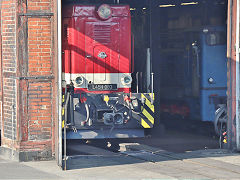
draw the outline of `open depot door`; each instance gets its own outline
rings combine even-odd
[[[227,79],[226,73],[227,69],[225,51],[226,53],[226,39],[225,34],[221,40],[217,34],[226,33],[226,19],[227,5],[235,1],[229,1],[224,0],[187,2],[175,0],[166,0],[160,2],[156,0],[122,0],[118,1],[110,0],[105,1],[97,0],[81,0],[77,1],[64,1],[64,4],[88,4],[99,5],[104,3],[109,4],[115,4],[117,3],[130,6],[132,23],[131,28],[134,39],[134,69],[142,72],[138,75],[133,76],[133,80],[143,81],[139,87],[138,85],[138,90],[145,90],[149,92],[149,77],[148,72],[154,72],[154,83],[156,118],[155,125],[165,122],[167,127],[170,124],[169,130],[172,126],[174,131],[181,131],[180,127],[184,127],[192,133],[197,133],[198,130],[205,135],[208,133],[207,127],[213,125],[215,108],[217,103],[225,103],[227,99],[226,93],[227,87]],[[59,165],[62,165],[62,128],[61,107],[59,107]],[[221,63],[214,62],[214,67],[221,64],[223,70],[214,72],[205,70],[212,61],[208,60],[213,58],[221,59]],[[235,131],[234,135],[239,139],[239,119],[240,118],[236,118],[238,123],[236,129],[229,129],[229,133]],[[59,61],[61,61],[61,32],[59,32],[58,47],[59,45]],[[90,46],[88,48],[105,51],[104,47],[98,46],[94,47]],[[214,138],[215,144],[211,148],[218,148],[218,140]],[[61,63],[59,63],[59,79],[61,79]],[[59,96],[63,94],[61,92],[61,82],[59,85]],[[61,18],[58,22],[59,31],[61,28]],[[61,6],[58,8],[61,17]],[[59,105],[63,101],[59,98]],[[86,32],[90,35],[91,37],[91,31]],[[196,128],[191,132],[191,127]],[[156,132],[158,132],[158,126],[156,126]],[[211,114],[207,113],[210,108]],[[238,146],[239,149],[239,140],[237,141]],[[215,52],[218,56],[214,57]],[[235,44],[236,40],[231,42]],[[99,55],[96,52],[95,56]],[[203,56],[206,59],[202,60]],[[211,52],[205,53],[210,50]],[[228,107],[231,112],[233,111]]]

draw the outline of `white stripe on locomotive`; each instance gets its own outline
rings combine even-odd
[[[120,88],[131,88],[131,83],[129,84],[123,84],[122,82],[122,78],[125,76],[131,76],[131,73],[79,73],[75,74],[67,73],[62,73],[63,87],[67,86],[66,85],[66,84],[70,84],[71,80],[76,88],[87,88],[87,86],[90,81],[95,84],[117,84],[117,87]],[[77,77],[80,77],[81,75],[84,79],[84,83],[83,84],[79,86],[75,81]],[[97,79],[96,77],[97,75]]]

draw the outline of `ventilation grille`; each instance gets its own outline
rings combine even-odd
[[[94,40],[98,42],[98,43],[105,44],[109,44],[111,41],[111,25],[94,25],[93,34],[93,36]]]

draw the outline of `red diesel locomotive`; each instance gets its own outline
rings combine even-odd
[[[115,138],[144,137],[144,128],[152,128],[154,123],[154,118],[153,93],[135,93],[131,91],[133,80],[131,76],[134,62],[132,57],[131,48],[131,18],[129,6],[125,5],[110,5],[104,4],[99,6],[91,5],[74,5],[68,6],[63,10],[62,43],[63,54],[62,59],[62,72],[64,99],[64,117],[67,127],[67,139]]]

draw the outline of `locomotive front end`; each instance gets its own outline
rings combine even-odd
[[[154,123],[154,108],[153,104],[154,94],[142,93],[133,93],[131,90],[133,79],[131,75],[133,68],[131,53],[131,19],[129,6],[124,5],[110,5],[104,4],[98,7],[90,5],[75,5],[67,7],[63,15],[63,65],[62,72],[64,98],[63,107],[64,111],[63,119],[68,128],[67,137],[69,139],[121,138],[136,137],[144,137],[144,128],[152,128]]]

